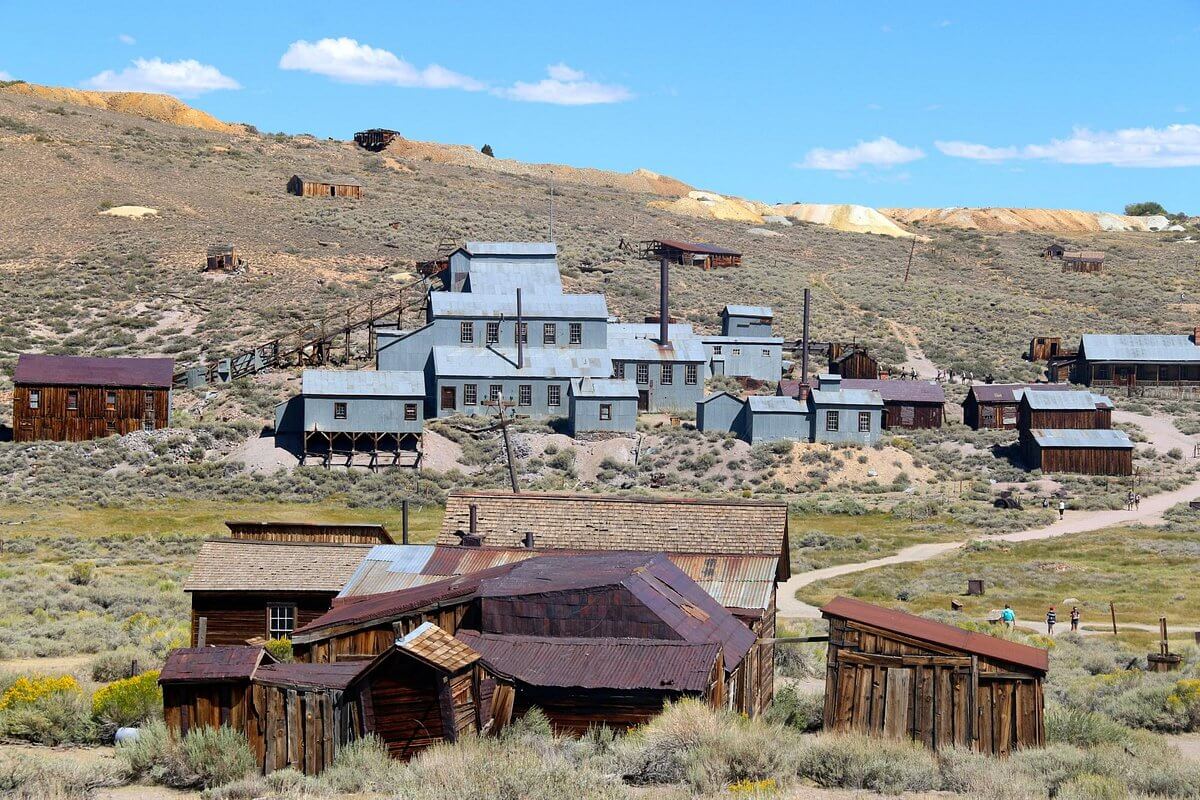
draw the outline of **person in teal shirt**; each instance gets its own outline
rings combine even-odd
[[[1008,604],[1005,605],[1001,615],[1001,619],[1005,625],[1010,630],[1014,629],[1015,622],[1015,614]]]

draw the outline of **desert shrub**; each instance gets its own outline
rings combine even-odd
[[[819,730],[823,725],[824,692],[801,692],[792,686],[784,686],[776,692],[771,707],[767,710],[766,721],[795,728],[807,732]]]
[[[403,764],[390,757],[386,746],[378,737],[368,736],[352,742],[341,748],[332,766],[321,774],[317,782],[322,790],[333,793],[387,792],[397,779],[397,773],[403,769]]]
[[[33,703],[48,696],[60,693],[77,693],[81,691],[77,680],[68,674],[59,676],[19,676],[8,685],[0,698],[0,712],[4,712],[20,706]]]
[[[44,745],[57,745],[65,743],[87,743],[94,740],[96,731],[91,719],[90,707],[77,685],[73,690],[61,690],[37,695],[33,699],[11,704],[0,714],[0,734]]]
[[[1115,778],[1086,773],[1070,780],[1063,784],[1056,796],[1060,800],[1123,800],[1129,796],[1128,786]]]
[[[930,791],[938,789],[941,781],[936,760],[931,751],[919,744],[909,741],[893,741],[857,735],[839,735],[818,736],[801,749],[796,768],[799,775],[823,787],[865,789],[887,794],[898,794],[909,791]]]
[[[136,739],[118,744],[117,755],[123,759],[134,776],[145,777],[157,783],[177,788],[211,787],[226,784],[243,777],[255,767],[256,760],[243,734],[225,726],[218,728],[195,728],[179,739],[170,736],[164,723],[156,721],[143,728]]]
[[[158,683],[159,672],[155,670],[143,673],[137,676],[113,682],[97,690],[92,699],[93,717],[107,730],[114,730],[119,727],[134,726],[151,719],[161,712],[163,700],[162,690]]]
[[[954,747],[940,750],[937,754],[938,767],[940,775],[941,789],[970,797],[991,800],[1042,800],[1048,795],[1045,785],[1037,776],[1027,775],[1014,769],[1005,761],[966,749]]]
[[[89,796],[95,789],[121,785],[126,778],[119,764],[109,761],[81,763],[72,759],[47,757],[28,752],[0,752],[0,795],[15,800],[52,800],[56,798],[72,798]]]
[[[136,662],[139,671],[155,663],[156,659],[151,655],[132,648],[117,648],[97,655],[91,662],[91,675],[93,680],[100,683],[106,683],[130,677]]]
[[[290,662],[294,660],[293,647],[290,638],[270,639],[265,646],[266,651],[280,662]]]
[[[69,571],[68,576],[69,582],[76,585],[85,586],[91,584],[95,571],[95,564],[90,561],[80,561],[72,564]]]
[[[1104,704],[1104,710],[1120,723],[1131,727],[1170,733],[1184,732],[1192,729],[1200,720],[1200,692],[1180,689],[1179,684],[1194,683],[1200,686],[1200,682],[1194,681],[1167,682],[1149,676],[1127,690],[1113,696]]]
[[[1057,707],[1051,709],[1046,716],[1046,735],[1048,741],[1065,743],[1082,747],[1090,747],[1103,743],[1122,742],[1128,738],[1129,730],[1125,726],[1102,714],[1084,709],[1071,707]]]

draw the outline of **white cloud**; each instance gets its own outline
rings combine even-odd
[[[840,150],[817,148],[809,150],[802,162],[795,165],[799,168],[848,172],[865,166],[880,167],[890,167],[918,160],[924,157],[924,152],[918,148],[907,147],[898,143],[889,137],[884,136],[869,142],[859,141],[855,146]]]
[[[369,46],[347,37],[322,39],[314,43],[302,40],[293,42],[278,62],[281,69],[311,72],[346,82],[367,84],[380,83],[410,88],[453,89],[476,91],[486,88],[483,82],[434,64],[421,69],[387,50]]]
[[[937,142],[938,149],[949,156],[992,161],[1016,159],[1045,160],[1068,164],[1102,164],[1120,167],[1138,167],[1155,168],[1200,166],[1200,124],[1175,124],[1162,128],[1131,128],[1112,131],[1095,131],[1085,128],[1076,128],[1068,138],[1053,140],[1046,144],[1033,144],[1020,147],[994,147],[963,142]]]
[[[5,71],[0,70],[0,81],[9,81],[14,80],[13,76]]]
[[[216,90],[241,88],[237,81],[223,74],[215,67],[201,63],[193,59],[165,62],[158,58],[148,59],[136,59],[131,66],[120,71],[106,70],[84,81],[83,85],[91,88],[109,91],[132,91],[169,93],[187,96]]]
[[[624,86],[590,81],[584,72],[572,68],[560,62],[547,68],[548,77],[535,83],[517,81],[512,86],[495,90],[495,95],[518,101],[547,103],[561,105],[585,105],[623,102],[632,98],[632,93]]]
[[[118,41],[124,44],[128,45],[132,45],[136,44],[136,40],[134,36],[127,34],[123,33],[118,35]]]

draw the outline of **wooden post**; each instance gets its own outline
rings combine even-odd
[[[911,243],[910,252],[907,263],[903,282],[906,284],[909,278],[913,257],[915,251],[916,237],[914,236]]]
[[[198,621],[196,646],[201,648],[206,646],[207,622],[207,616],[201,616]]]
[[[1110,612],[1112,624],[1112,631],[1115,638],[1118,634],[1117,623],[1116,619],[1115,608],[1114,602],[1110,601]]]

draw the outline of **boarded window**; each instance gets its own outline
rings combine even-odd
[[[870,412],[859,412],[858,417],[858,431],[861,433],[869,433],[871,430],[871,416]]]
[[[292,604],[269,604],[268,609],[268,632],[271,639],[289,638],[295,629],[296,611],[296,606]]]
[[[543,328],[543,344],[550,345],[556,344],[557,338],[557,327],[555,323],[544,323]]]
[[[839,430],[839,412],[832,410],[826,412],[826,431],[831,431],[835,432]]]
[[[418,417],[417,410],[417,403],[406,403],[404,409],[404,419],[407,421],[416,421]]]
[[[662,385],[671,385],[673,382],[673,364],[664,364],[661,366],[660,381]]]
[[[499,330],[500,326],[499,322],[488,322],[486,325],[486,344],[495,344],[499,343],[500,335]]]
[[[474,342],[474,322],[465,321],[460,323],[460,343],[469,344]]]
[[[532,386],[529,384],[519,384],[518,399],[518,406],[532,406]]]
[[[644,363],[638,363],[636,369],[636,375],[637,383],[641,384],[645,384],[649,383],[649,365]]]
[[[106,391],[106,410],[115,411],[117,403],[117,395],[115,391]]]
[[[625,379],[625,363],[620,361],[613,361],[614,377],[618,379]]]
[[[602,421],[608,421],[612,419],[612,404],[604,403],[599,405],[599,419]]]
[[[454,410],[456,407],[456,389],[452,386],[441,387],[440,400],[440,407],[444,410]]]
[[[915,408],[910,405],[905,405],[900,408],[900,421],[902,425],[909,426],[915,424]]]
[[[559,407],[561,404],[561,386],[556,384],[552,384],[547,386],[547,404],[551,407]]]
[[[40,406],[40,390],[30,390],[28,400],[28,407],[31,409],[38,409]]]
[[[334,420],[346,420],[348,415],[348,408],[346,402],[334,402]]]
[[[477,405],[478,400],[477,385],[475,384],[465,384],[463,388],[463,397],[464,405],[470,406]]]
[[[1014,408],[1005,408],[1003,411],[1003,425],[1015,425],[1017,421],[1017,410]]]
[[[582,343],[582,323],[574,322],[569,323],[569,343],[573,345],[580,344]]]
[[[685,384],[690,385],[696,385],[698,374],[697,366],[693,364],[685,365]]]
[[[67,395],[67,410],[78,410],[78,404],[79,396],[78,391],[69,391]]]

